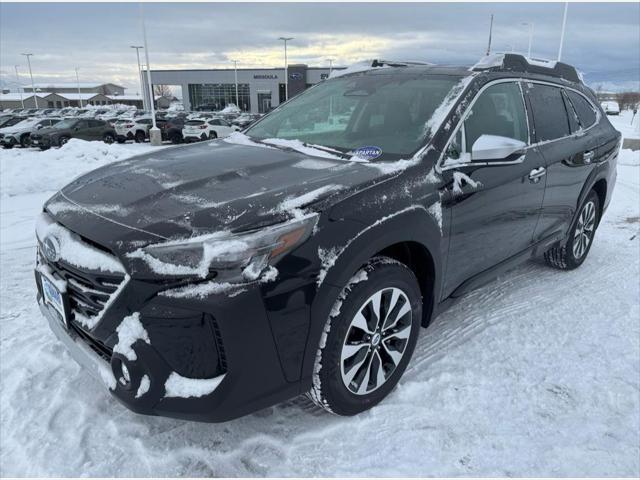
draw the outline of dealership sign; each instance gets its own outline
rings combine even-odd
[[[255,79],[266,79],[264,80],[278,79],[278,76],[275,74],[256,74],[252,76]]]
[[[298,72],[293,72],[289,74],[289,79],[294,80],[302,80],[303,76],[302,73]]]

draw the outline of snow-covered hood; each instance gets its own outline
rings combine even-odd
[[[47,210],[70,228],[91,237],[91,229],[87,223],[105,221],[137,231],[149,233],[155,237],[174,238],[221,230],[245,230],[285,220],[323,200],[343,198],[384,175],[379,169],[363,163],[312,157],[295,151],[214,141],[183,147],[174,147],[105,166],[80,177],[66,186],[46,204]]]
[[[33,122],[25,123],[21,122],[17,124],[9,127],[0,128],[0,133],[7,135],[11,135],[18,134],[26,132],[31,131],[38,122]]]

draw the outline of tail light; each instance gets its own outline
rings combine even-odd
[[[125,128],[133,128],[134,126],[134,124],[127,124],[126,123]]]
[[[198,127],[201,129],[206,129],[207,127],[207,125],[202,125]]]

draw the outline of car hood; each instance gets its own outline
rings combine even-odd
[[[80,177],[65,187],[46,204],[46,209],[64,225],[90,238],[97,230],[91,225],[101,221],[111,222],[112,232],[124,227],[141,235],[117,233],[119,239],[150,241],[160,238],[176,238],[222,230],[239,231],[255,228],[288,219],[318,202],[343,198],[364,185],[375,182],[384,174],[372,164],[313,157],[294,151],[258,146],[232,144],[221,140],[182,147],[173,147],[105,166]],[[97,242],[108,240],[93,238]]]

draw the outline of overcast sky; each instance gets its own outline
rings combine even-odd
[[[406,3],[297,3],[167,3],[157,4],[147,3],[144,7],[148,34],[151,66],[155,69],[229,67],[231,58],[239,60],[239,67],[277,67],[283,65],[283,51],[279,36],[295,37],[289,48],[290,63],[305,63],[311,66],[328,66],[326,58],[334,58],[337,65],[369,58],[388,58],[432,61],[436,63],[471,64],[486,52],[490,13],[495,15],[492,51],[527,52],[528,28],[523,22],[534,23],[533,57],[553,58],[557,56],[564,3],[428,3],[424,4]],[[127,87],[131,93],[138,91],[135,52],[128,46],[141,43],[138,3],[32,3],[16,4],[3,1],[0,5],[0,79],[5,86],[15,87],[14,65],[19,65],[23,84],[29,80],[23,52],[33,52],[32,66],[35,82],[75,81],[74,67],[80,67],[80,81],[113,82]],[[588,83],[603,83],[605,88],[613,86],[638,89],[640,78],[640,3],[571,3],[569,7],[563,59],[582,70]]]

